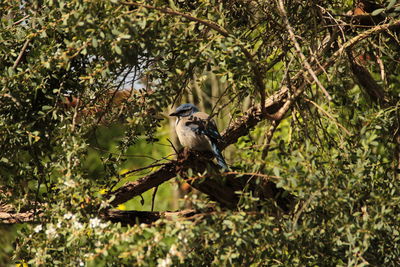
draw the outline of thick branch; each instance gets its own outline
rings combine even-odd
[[[36,217],[33,211],[29,211],[27,212],[18,213],[6,212],[0,212],[0,224],[13,224],[31,222],[36,222],[42,215],[40,212]]]
[[[107,196],[110,198],[115,198],[111,201],[111,205],[116,206],[123,203],[136,196],[140,195],[148,190],[161,184],[176,176],[177,172],[176,170],[178,165],[176,161],[171,161],[164,166],[158,170],[154,172],[149,175],[132,182],[128,182],[124,185],[116,190],[112,192]]]
[[[185,219],[199,213],[193,210],[185,210],[173,212],[158,212],[138,211],[108,210],[100,214],[100,218],[109,221],[116,223],[118,222],[124,225],[131,225],[143,223],[148,224],[152,223],[162,218],[172,220],[176,218]],[[40,222],[40,218],[43,217],[43,213],[40,212],[35,215],[34,211],[27,211],[22,213],[4,212],[0,212],[0,224],[8,224],[31,223],[36,223]]]
[[[164,219],[173,220],[176,218],[181,219],[189,218],[198,212],[196,212],[193,210],[185,210],[173,212],[135,211],[112,210],[108,210],[108,211],[102,214],[101,217],[106,220],[116,223],[118,222],[124,225],[131,225],[144,223],[146,224],[150,224],[160,219]]]
[[[375,80],[367,69],[356,61],[350,48],[347,52],[350,64],[351,69],[355,77],[357,82],[367,93],[370,97],[370,99],[374,102],[383,104],[385,101],[384,94],[384,90]]]

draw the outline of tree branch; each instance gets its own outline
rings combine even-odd
[[[28,211],[26,212],[19,213],[5,212],[0,212],[0,224],[13,224],[31,222],[35,222],[43,215],[40,213],[36,215],[38,216],[35,216],[35,212],[33,211]]]
[[[314,81],[310,75],[304,75],[306,71],[302,70],[293,77],[293,84],[297,85],[292,95],[288,96],[288,88],[284,86],[272,96],[267,99],[265,104],[267,115],[263,117],[260,106],[255,106],[251,108],[241,117],[235,120],[222,134],[222,140],[219,144],[220,149],[224,149],[229,145],[236,142],[239,137],[247,135],[251,129],[259,123],[267,118],[271,120],[281,120],[291,107],[297,97],[301,95],[307,85]],[[178,155],[178,160],[169,162],[163,167],[149,175],[133,182],[129,182],[116,190],[109,193],[107,197],[112,199],[111,205],[115,206],[143,193],[144,192],[184,172],[189,168],[196,170],[204,171],[208,167],[201,164],[197,156],[192,153],[187,156]],[[218,183],[213,179],[204,179],[201,183],[192,181],[191,185],[202,192],[207,194],[211,198],[228,207],[234,207],[238,199],[234,191],[243,190],[243,182],[247,177],[243,179],[238,179],[234,176],[224,178],[224,184],[220,184],[221,178]],[[342,45],[325,63],[314,71],[315,75],[320,75],[327,68],[333,65],[342,55],[344,50],[353,46],[371,35],[379,33],[400,25],[400,19],[391,23],[377,26],[358,35]],[[165,9],[170,13],[177,14],[181,13]],[[276,185],[271,182],[267,186],[272,187]],[[136,3],[133,5],[142,6]]]
[[[31,40],[32,39],[27,39],[24,44],[16,60],[13,65],[13,69],[15,69],[17,67],[21,60]]]
[[[123,225],[131,225],[144,223],[146,224],[150,224],[160,219],[173,220],[177,218],[180,219],[184,219],[188,218],[189,220],[191,216],[200,213],[193,210],[189,209],[185,210],[173,212],[142,211],[136,211],[132,210],[128,211],[118,210],[109,210],[99,216],[105,220],[110,221],[114,223],[120,223]]]
[[[225,37],[229,36],[229,32],[217,24],[213,22],[195,17],[194,17],[190,14],[185,13],[173,10],[169,8],[165,8],[157,7],[145,4],[132,2],[125,2],[121,1],[120,4],[131,6],[143,7],[147,9],[157,10],[163,13],[171,15],[180,16],[192,21],[200,23],[216,31]]]
[[[318,85],[325,95],[329,101],[333,99],[321,83],[314,72],[310,64],[307,60],[304,54],[302,53],[301,48],[299,44],[296,39],[293,29],[291,26],[287,17],[287,14],[285,10],[284,5],[282,0],[278,0],[278,6],[281,14],[285,23],[290,37],[295,47],[297,53],[300,58],[303,62],[304,66],[313,79],[316,84]]]
[[[357,82],[366,92],[370,98],[373,102],[382,104],[385,103],[385,99],[384,90],[375,80],[367,69],[362,65],[357,62],[352,53],[351,49],[347,49],[347,53],[351,69]]]
[[[182,219],[190,219],[194,215],[200,213],[190,209],[181,211],[171,212],[170,211],[164,212],[134,211],[134,210],[127,211],[121,210],[108,210],[99,214],[99,217],[107,221],[110,221],[114,223],[120,223],[123,225],[130,225],[139,224],[143,223],[148,224],[152,223],[162,218],[170,220],[174,220],[175,218]],[[38,212],[35,217],[35,211],[30,210],[25,212],[18,213],[8,212],[0,212],[0,224],[9,224],[32,223],[39,223],[42,216],[43,218],[43,212]]]

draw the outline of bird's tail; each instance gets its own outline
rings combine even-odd
[[[228,169],[228,167],[221,152],[216,145],[212,141],[211,143],[212,147],[214,155],[215,155],[218,165],[223,169]]]

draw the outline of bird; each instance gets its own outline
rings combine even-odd
[[[217,146],[218,140],[222,139],[214,121],[210,118],[208,114],[199,111],[197,107],[190,103],[180,105],[173,113],[168,115],[177,117],[175,129],[179,140],[182,146],[197,151],[211,151],[214,155],[217,161],[218,166],[223,169],[229,169],[221,152]]]

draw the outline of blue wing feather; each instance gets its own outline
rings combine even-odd
[[[212,146],[213,152],[217,160],[218,165],[223,169],[228,169],[227,165],[221,152],[216,145],[216,144],[212,142]]]
[[[223,169],[228,169],[227,165],[221,152],[217,146],[218,141],[222,138],[216,127],[215,123],[211,120],[208,119],[208,115],[206,113],[198,112],[191,116],[185,125],[191,128],[196,134],[200,135],[204,135],[210,138],[212,151],[216,159],[219,166]]]

